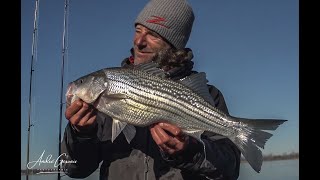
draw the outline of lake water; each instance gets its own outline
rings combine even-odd
[[[241,164],[239,180],[271,180],[269,179],[276,180],[299,180],[299,159],[295,159],[294,160],[290,160],[268,161],[264,161],[262,167],[261,172],[257,173],[253,170],[249,164],[245,162]],[[29,180],[57,180],[57,174],[43,174],[39,175],[33,175],[29,176]],[[98,180],[99,178],[99,172],[95,171],[97,172],[94,173],[83,180]],[[76,180],[63,175],[62,176],[61,180]],[[22,174],[21,179],[21,180],[25,180],[27,176],[23,175]]]

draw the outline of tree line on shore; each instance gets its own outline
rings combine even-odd
[[[266,161],[281,160],[295,159],[299,159],[299,153],[297,152],[292,152],[290,153],[284,153],[280,155],[276,155],[272,154],[273,153],[267,155],[263,155],[263,160]],[[244,157],[242,155],[241,160],[242,161],[246,161]]]

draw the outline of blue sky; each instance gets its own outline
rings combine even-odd
[[[299,151],[299,84],[298,9],[298,0],[264,0],[260,1],[250,0],[239,1],[235,0],[224,1],[212,0],[188,0],[192,6],[196,17],[192,33],[187,46],[193,50],[194,54],[195,70],[206,72],[208,80],[222,91],[231,115],[250,118],[274,118],[287,119],[288,121],[276,130],[273,136],[266,144],[263,154],[279,154]],[[119,66],[122,60],[129,55],[134,32],[133,22],[147,0],[120,0],[116,1],[86,0],[71,1],[69,8],[67,48],[65,67],[64,85],[87,73],[106,67]],[[64,5],[64,0],[56,0],[46,1],[40,0],[39,9],[37,49],[34,67],[32,90],[32,103],[31,120],[34,125],[31,129],[30,153],[30,160],[37,160],[44,150],[46,155],[58,156],[58,149],[61,71],[62,61],[62,44]],[[27,139],[29,84],[32,49],[32,41],[35,1],[21,1],[21,126],[21,168],[25,168],[27,149]],[[63,132],[67,121],[63,116]]]

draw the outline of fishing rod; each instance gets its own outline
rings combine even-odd
[[[63,100],[64,78],[64,72],[65,56],[67,48],[66,47],[67,28],[67,23],[69,7],[69,0],[65,0],[64,13],[64,23],[63,34],[62,53],[62,58],[61,75],[61,79],[60,98],[60,112],[59,131],[59,147],[58,152],[59,150],[59,156],[61,153],[61,139],[62,121],[62,116]],[[58,169],[58,180],[62,179],[61,178],[60,169],[60,164],[59,162]]]
[[[29,169],[27,165],[29,161],[30,147],[30,136],[31,126],[32,128],[33,124],[31,124],[31,112],[32,108],[31,104],[32,90],[32,85],[33,75],[34,67],[33,69],[34,63],[34,61],[37,47],[35,42],[37,38],[38,24],[39,8],[39,0],[36,0],[35,4],[34,19],[33,37],[32,44],[32,53],[31,60],[30,73],[30,77],[29,96],[29,102],[28,121],[28,131],[27,150],[27,154],[26,173],[26,180],[30,179],[29,178]]]

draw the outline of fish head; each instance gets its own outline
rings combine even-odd
[[[77,99],[81,99],[85,102],[91,104],[95,103],[103,92],[107,89],[108,84],[107,81],[106,76],[103,70],[99,70],[99,71],[94,72],[79,78],[76,80],[68,84],[68,86],[66,94],[67,104],[71,104],[73,102]]]

